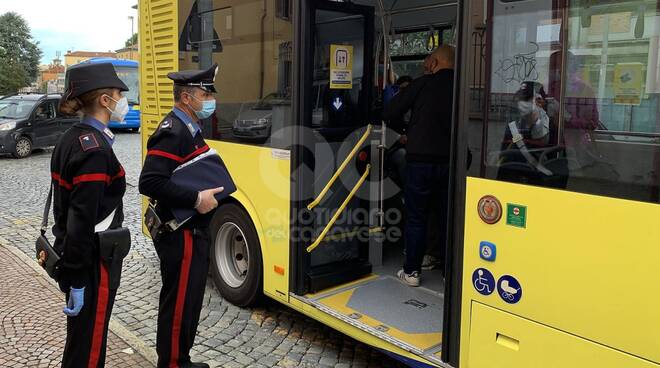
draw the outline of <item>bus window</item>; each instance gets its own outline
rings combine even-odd
[[[409,76],[413,78],[420,77],[423,73],[423,60],[427,56],[437,47],[450,41],[449,36],[452,32],[450,27],[438,29],[431,27],[430,29],[405,31],[395,35],[391,38],[389,44],[390,56],[392,60],[392,67],[396,78],[404,76]]]
[[[365,19],[359,16],[348,16],[344,13],[326,10],[318,10],[315,15],[316,19],[314,35],[314,43],[315,47],[313,57],[314,66],[313,75],[313,93],[316,97],[312,109],[312,126],[316,128],[330,140],[342,139],[347,133],[364,124],[364,120],[368,112],[368,103],[365,98],[368,87],[363,83],[364,73],[365,50],[364,37]],[[332,64],[351,69],[350,80],[342,81],[345,85],[336,87],[337,81],[332,81]],[[346,47],[335,51],[336,45],[341,45]]]
[[[129,89],[128,91],[124,92],[124,96],[127,97],[129,104],[139,104],[139,88],[138,67],[120,67],[116,66],[115,69],[118,76],[127,86]]]
[[[291,19],[276,16],[275,2],[234,1],[228,6],[226,1],[217,0],[209,1],[179,0],[179,28],[180,70],[206,68],[216,61],[220,67],[216,78],[217,106],[215,115],[203,122],[204,138],[248,144],[285,148],[290,145],[290,137],[285,128],[291,125],[292,29]]]
[[[660,152],[660,126],[658,104],[660,89],[658,74],[658,40],[660,36],[660,25],[655,15],[658,7],[643,1],[605,1],[585,7],[582,2],[569,1],[566,8],[553,1],[497,1],[493,3],[492,33],[491,40],[500,40],[487,57],[490,67],[485,153],[482,173],[484,177],[519,183],[650,202],[659,202]]]

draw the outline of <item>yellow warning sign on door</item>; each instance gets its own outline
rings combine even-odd
[[[330,89],[352,89],[353,84],[352,80],[353,50],[353,46],[332,44],[330,47]]]
[[[643,63],[619,63],[615,65],[614,76],[614,95],[616,104],[633,105],[640,105],[643,91]]]

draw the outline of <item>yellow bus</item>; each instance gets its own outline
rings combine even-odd
[[[413,366],[540,368],[553,367],[643,368],[660,367],[660,107],[660,3],[654,0],[475,0],[471,1],[417,0],[140,0],[142,147],[174,103],[167,72],[219,65],[216,115],[202,123],[206,140],[221,154],[239,189],[217,209],[211,225],[213,279],[225,300],[248,307],[265,295]],[[448,204],[439,210],[449,215],[446,225],[429,218],[430,229],[448,226],[448,237],[428,241],[445,257],[440,266],[422,273],[421,287],[405,287],[394,275],[404,260],[405,214],[400,171],[395,157],[399,135],[379,116],[390,86],[397,77],[422,75],[423,59],[435,48],[447,44],[456,46],[455,95],[453,114]]]

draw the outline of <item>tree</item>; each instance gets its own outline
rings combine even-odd
[[[39,72],[39,64],[42,54],[41,50],[38,42],[33,40],[28,24],[23,17],[13,12],[8,12],[0,16],[0,81],[0,88],[4,93],[8,92],[17,92],[20,88],[28,85],[36,80]]]
[[[7,63],[0,61],[0,95],[5,95],[13,93],[17,93],[19,89],[28,85],[26,82],[27,76],[23,66],[17,63]]]
[[[138,35],[139,34],[135,33],[130,38],[126,40],[125,45],[125,47],[130,47],[128,46],[136,45],[138,41]]]

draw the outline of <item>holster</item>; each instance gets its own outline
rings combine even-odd
[[[109,285],[109,289],[117,289],[120,283],[123,259],[126,257],[130,249],[131,238],[129,229],[125,228],[119,228],[115,229],[111,229],[97,233],[99,248],[99,254],[101,259],[106,265],[108,269]]]
[[[60,255],[50,243],[43,233],[36,241],[35,246],[36,256],[38,264],[45,269],[48,275],[56,281],[59,281],[60,273]]]
[[[155,204],[151,201],[150,201],[144,216],[145,220],[145,225],[151,236],[152,240],[156,240],[163,231],[165,226],[162,222],[156,211]]]

